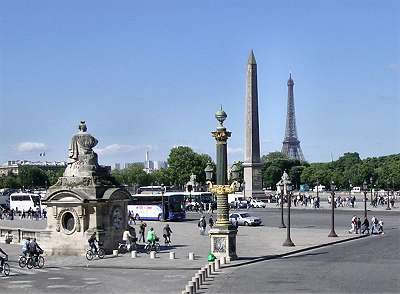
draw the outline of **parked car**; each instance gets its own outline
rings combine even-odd
[[[238,225],[250,226],[256,226],[261,224],[262,222],[260,218],[258,217],[252,216],[248,213],[231,213],[229,216],[230,223],[237,219]]]
[[[252,207],[259,208],[264,208],[266,207],[266,203],[262,201],[255,199],[251,199],[250,204]]]

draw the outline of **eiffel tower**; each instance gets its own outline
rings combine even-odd
[[[295,114],[294,97],[293,91],[294,83],[290,73],[289,79],[287,83],[288,87],[288,92],[287,113],[286,124],[285,137],[283,141],[282,151],[281,152],[286,155],[290,158],[295,159],[302,161],[305,161],[300,145],[300,141],[298,139],[297,134]]]

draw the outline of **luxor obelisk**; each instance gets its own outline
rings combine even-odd
[[[257,66],[254,54],[252,49],[249,57],[247,67],[247,73],[245,111],[245,156],[243,165],[245,186],[244,196],[247,198],[252,197],[263,197],[261,173],[262,164],[260,160],[259,120],[258,109],[258,98],[257,75]]]

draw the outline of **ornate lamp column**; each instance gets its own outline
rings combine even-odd
[[[292,191],[291,193],[292,188],[291,183],[288,175],[285,170],[284,173],[282,177],[282,181],[284,185],[287,197],[288,197],[288,206],[287,225],[287,237],[284,243],[283,242],[283,246],[287,246],[292,247],[296,245],[292,242],[290,234],[290,223],[291,225],[290,218],[291,196]]]
[[[366,181],[364,181],[363,184],[364,201],[364,218],[367,218],[367,200],[368,186]]]
[[[237,259],[236,248],[236,238],[237,230],[232,225],[229,220],[229,213],[228,194],[233,193],[236,189],[237,182],[236,181],[240,170],[235,164],[232,169],[232,178],[234,181],[231,185],[227,185],[227,141],[231,134],[223,125],[223,123],[227,116],[221,108],[215,115],[215,116],[219,123],[217,130],[212,132],[212,136],[216,139],[216,184],[212,185],[212,173],[213,169],[209,162],[205,170],[207,182],[210,191],[216,195],[217,199],[217,220],[215,226],[209,232],[211,240],[211,251],[216,257],[220,257],[224,256],[233,259]]]
[[[286,226],[284,222],[284,214],[283,210],[284,204],[284,196],[283,198],[284,192],[284,188],[283,181],[281,180],[276,184],[277,188],[277,192],[278,190],[280,194],[281,206],[281,223],[279,227],[280,228],[286,228]]]
[[[334,226],[334,217],[335,199],[335,193],[334,191],[336,187],[334,184],[334,181],[332,181],[331,186],[331,210],[331,230],[328,236],[329,237],[338,237],[335,231]]]

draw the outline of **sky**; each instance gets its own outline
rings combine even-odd
[[[217,125],[214,115],[221,105],[228,115],[225,125],[233,134],[228,143],[229,161],[242,160],[244,147],[246,65],[250,49],[254,50],[258,69],[260,134],[261,155],[281,150],[285,130],[288,76],[291,71],[295,83],[294,92],[298,135],[305,158],[310,162],[324,162],[336,159],[346,152],[359,152],[362,158],[400,153],[400,1],[339,0],[335,1],[214,1],[10,1],[2,0],[0,4],[0,163],[16,159],[43,160],[38,154],[45,152],[47,161],[66,160],[70,140],[81,120],[85,120],[89,131],[99,142],[96,148],[101,164],[108,164],[144,161],[145,151],[149,150],[151,160],[166,160],[172,147],[182,145],[215,157],[215,142],[210,133]]]

